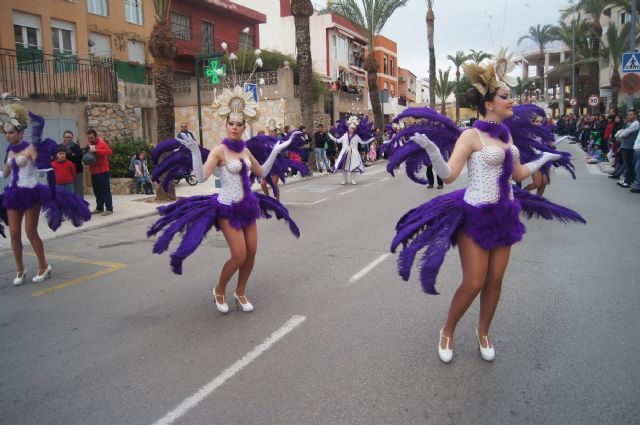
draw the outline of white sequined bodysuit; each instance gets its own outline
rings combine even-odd
[[[479,135],[483,148],[472,153],[467,161],[468,181],[468,186],[464,195],[464,201],[475,206],[483,204],[492,204],[498,202],[500,195],[499,179],[503,171],[503,165],[505,158],[505,150],[501,147],[493,145],[486,145],[481,132],[476,129]],[[516,146],[510,145],[514,161],[519,161],[519,151]],[[513,200],[513,193],[510,182],[509,187],[509,198]]]
[[[37,179],[38,171],[33,161],[26,157],[21,155],[11,159],[10,161],[15,161],[18,167],[18,178],[16,187],[25,188],[34,188],[38,183]],[[11,173],[7,179],[9,183],[9,187],[13,187],[13,170],[10,166]]]
[[[241,161],[244,161],[247,171],[251,169],[251,162],[249,158],[227,160],[227,149],[223,150],[225,157],[225,164],[217,167],[217,174],[221,181],[221,188],[217,198],[219,202],[225,205],[230,205],[243,199],[244,195],[243,184],[243,179],[241,175],[242,165]]]

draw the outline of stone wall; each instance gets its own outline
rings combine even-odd
[[[85,108],[85,112],[88,128],[94,128],[97,132],[99,137],[102,137],[107,140],[113,140],[116,138],[121,138],[127,135],[131,135],[137,137],[141,137],[141,117],[134,107],[126,106],[110,103],[90,103]]]

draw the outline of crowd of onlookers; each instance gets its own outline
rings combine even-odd
[[[608,114],[588,114],[577,117],[571,113],[559,117],[555,122],[556,132],[561,135],[570,135],[573,139],[573,143],[579,143],[587,155],[587,162],[592,163],[609,162],[613,168],[610,178],[618,180],[618,186],[630,189],[631,192],[640,193],[640,126],[636,112],[632,110],[623,116],[611,110]]]
[[[331,82],[327,84],[329,91],[338,91],[352,94],[361,95],[363,91],[363,87],[356,84],[351,84],[343,82],[337,80]]]

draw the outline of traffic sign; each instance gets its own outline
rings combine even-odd
[[[627,94],[633,94],[640,90],[640,75],[636,74],[630,74],[623,75],[620,86],[621,91]]]
[[[593,107],[599,105],[600,101],[600,97],[596,95],[593,95],[588,98],[588,104]]]
[[[576,98],[571,98],[569,102],[571,106],[573,106],[577,105],[578,102]]]
[[[640,52],[632,52],[628,53],[623,53],[622,58],[622,68],[623,74],[632,73],[640,73]]]

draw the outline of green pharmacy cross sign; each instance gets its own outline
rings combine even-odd
[[[225,75],[225,69],[224,65],[220,65],[217,59],[213,59],[209,61],[208,66],[204,68],[205,77],[209,78],[212,84],[219,84],[220,82],[219,77]]]

